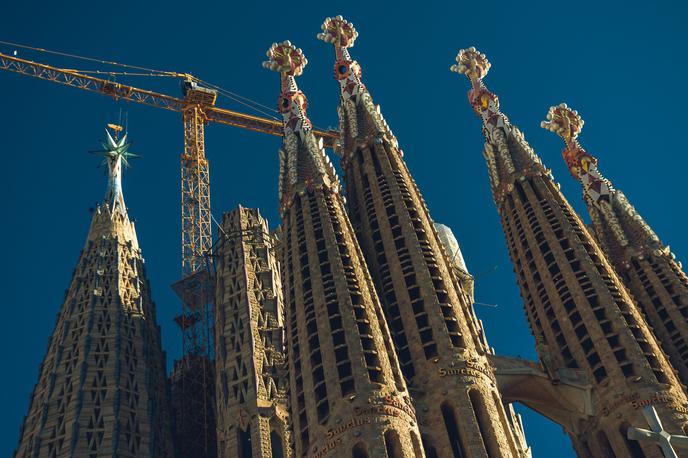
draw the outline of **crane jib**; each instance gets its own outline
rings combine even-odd
[[[182,112],[189,102],[182,99],[159,93],[142,89],[116,82],[83,74],[73,70],[49,66],[0,53],[0,70],[5,70],[109,96],[117,100],[124,100],[178,112]],[[271,119],[250,115],[205,104],[201,104],[209,122],[214,122],[278,136],[282,136],[282,123]],[[315,137],[322,138],[325,147],[333,148],[339,138],[339,132],[332,130],[324,131],[314,130]]]

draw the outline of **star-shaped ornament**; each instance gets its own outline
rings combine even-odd
[[[101,147],[104,149],[90,151],[90,153],[104,157],[103,165],[108,165],[108,159],[115,159],[119,156],[123,164],[128,167],[130,166],[128,160],[131,158],[141,157],[129,151],[132,143],[127,141],[127,134],[124,134],[121,139],[114,139],[107,129],[106,134],[107,136],[106,141],[101,141]]]

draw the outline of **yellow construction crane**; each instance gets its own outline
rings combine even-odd
[[[9,71],[109,96],[117,100],[129,101],[182,113],[184,129],[184,150],[181,158],[182,184],[182,271],[187,275],[197,271],[203,263],[202,258],[210,247],[210,228],[211,220],[209,211],[208,170],[204,149],[204,128],[207,123],[213,122],[278,136],[282,136],[282,122],[216,107],[217,91],[202,86],[194,76],[184,73],[165,72],[166,76],[175,76],[182,79],[183,99],[84,74],[74,70],[55,67],[0,53],[0,69]],[[314,130],[315,135],[322,138],[324,146],[333,148],[340,135],[334,130]]]
[[[166,76],[178,78],[182,81],[183,99],[142,89],[89,75],[82,71],[55,67],[0,53],[0,70],[5,70],[105,95],[118,100],[124,100],[182,113],[184,144],[181,161],[182,279],[172,286],[182,302],[182,314],[175,319],[183,333],[183,358],[175,363],[173,377],[173,393],[181,405],[177,405],[180,447],[195,456],[215,456],[214,438],[215,432],[212,400],[214,396],[212,310],[213,289],[206,260],[212,245],[211,215],[209,181],[209,168],[204,149],[204,130],[206,124],[213,122],[278,136],[282,135],[282,122],[215,107],[218,91],[206,86],[191,74],[154,71],[153,76]],[[339,137],[337,131],[313,130],[316,136],[322,138],[324,146],[332,148]],[[97,61],[102,63],[126,66],[111,62]],[[30,48],[37,51],[50,52],[42,49]],[[79,57],[52,52],[70,57]]]

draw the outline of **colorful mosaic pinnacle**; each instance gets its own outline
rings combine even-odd
[[[365,90],[365,87],[361,81],[361,68],[357,61],[352,59],[348,52],[348,48],[352,47],[358,35],[358,33],[352,24],[347,21],[341,16],[333,18],[327,18],[321,26],[323,32],[318,34],[317,38],[325,42],[333,44],[335,49],[336,59],[334,67],[334,78],[340,82],[342,89],[342,93],[346,100],[351,99],[356,103]]]
[[[268,61],[263,62],[263,67],[280,73],[281,81],[281,92],[278,102],[278,111],[282,114],[286,133],[300,133],[304,130],[310,130],[312,125],[306,114],[307,106],[307,98],[298,88],[294,77],[302,74],[307,62],[303,52],[288,41],[273,44],[267,52]]]
[[[472,87],[468,94],[469,101],[476,114],[481,117],[487,133],[490,137],[497,134],[496,142],[503,145],[506,138],[501,134],[502,130],[506,134],[512,130],[505,115],[501,113],[498,97],[487,89],[482,80],[487,74],[491,66],[486,56],[472,47],[470,48],[460,50],[456,58],[457,64],[450,66],[451,71],[465,75],[470,81]],[[502,153],[506,169],[511,172],[514,168],[509,154],[505,149]]]
[[[362,70],[358,62],[352,59],[347,49],[352,46],[358,34],[353,25],[338,15],[334,18],[327,18],[321,26],[323,32],[318,34],[317,38],[325,42],[333,44],[335,51],[334,78],[339,82],[341,98],[338,109],[340,138],[339,147],[336,153],[341,154],[343,162],[349,161],[349,156],[355,149],[358,142],[382,141],[384,139],[397,148],[398,142],[381,113],[380,107],[374,103],[370,94],[361,80]],[[404,154],[399,150],[399,154]]]
[[[550,131],[562,138],[566,145],[563,155],[569,169],[575,178],[579,178],[581,173],[588,170],[590,164],[597,164],[597,159],[587,153],[579,144],[577,138],[582,129],[584,122],[577,111],[571,109],[564,103],[559,105],[550,107],[545,121],[541,121],[541,127]]]
[[[487,74],[491,66],[485,54],[478,51],[473,47],[460,50],[456,58],[457,64],[451,65],[450,70],[459,74],[463,74],[470,80],[472,88],[468,94],[470,102],[477,114],[482,116],[486,120],[499,112],[499,101],[496,95],[487,90],[482,80]]]
[[[279,44],[274,43],[266,54],[270,60],[263,62],[263,67],[267,68],[285,75],[296,76],[300,76],[303,72],[303,70],[307,64],[307,60],[304,55],[301,49],[297,49],[290,41],[285,41]]]
[[[457,64],[451,65],[450,70],[457,73],[464,74],[473,82],[484,78],[487,74],[491,66],[491,65],[484,53],[478,51],[473,47],[460,50],[456,58]]]
[[[358,33],[352,23],[350,23],[344,19],[340,14],[334,18],[326,18],[321,27],[323,32],[318,34],[317,38],[321,40],[332,44],[338,48],[348,48],[353,47],[355,41],[358,36]]]
[[[339,192],[339,180],[329,158],[323,148],[322,139],[317,140],[312,131],[312,124],[307,116],[308,101],[306,97],[296,84],[295,77],[301,75],[307,62],[302,50],[297,48],[289,41],[273,44],[267,52],[269,60],[263,63],[263,67],[280,73],[281,81],[281,91],[278,101],[278,110],[283,117],[284,141],[279,153],[280,158],[279,196],[283,212],[291,203],[295,193],[302,194],[317,187],[324,186],[335,192]]]
[[[577,112],[563,103],[548,110],[547,121],[541,122],[541,127],[553,132],[562,138],[567,145],[562,154],[571,174],[583,184],[586,198],[591,200],[592,205],[602,201],[610,201],[613,188],[610,182],[601,175],[597,168],[597,159],[591,155],[580,146],[577,138],[582,129],[584,122]]]

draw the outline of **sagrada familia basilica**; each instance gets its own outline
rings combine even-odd
[[[563,158],[572,176],[580,182],[591,222],[587,227],[568,202],[545,164],[503,112],[497,96],[484,83],[491,63],[475,48],[461,49],[451,70],[464,76],[471,110],[480,118],[489,180],[539,361],[496,355],[474,310],[474,283],[451,229],[433,220],[397,140],[363,81],[362,66],[349,54],[358,34],[352,24],[337,16],[326,19],[317,38],[334,47],[334,76],[340,90],[338,159],[344,176],[340,180],[307,115],[307,97],[296,84],[307,62],[302,51],[287,41],[270,46],[264,67],[277,73],[281,82],[278,109],[283,117],[283,141],[279,152],[278,194],[281,223],[272,231],[258,210],[240,207],[223,215],[214,249],[215,424],[210,452],[179,451],[160,333],[134,225],[127,215],[121,184],[122,167],[129,156],[127,139],[109,136],[101,153],[110,168],[106,198],[97,210],[59,314],[21,432],[15,457],[334,457],[523,458],[533,456],[512,403],[519,402],[562,426],[579,457],[688,457],[688,279],[679,262],[623,194],[601,172],[597,159],[578,142],[584,120],[565,104],[552,107],[541,125],[564,140]]]

